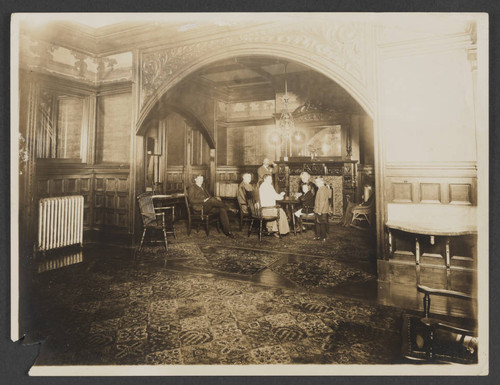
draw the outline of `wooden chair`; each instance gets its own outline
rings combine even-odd
[[[245,222],[249,223],[252,219],[251,214],[247,200],[246,204],[241,204],[238,199],[238,207],[239,225],[239,230],[242,231],[243,227],[243,225]]]
[[[252,231],[254,222],[257,221],[259,222],[259,227],[258,231],[259,237],[259,241],[263,240],[262,239],[262,230],[264,221],[265,222],[277,220],[278,234],[281,239],[279,228],[280,210],[280,206],[264,207],[264,208],[260,206],[260,202],[256,200],[251,192],[246,192],[246,197],[250,211],[251,220],[248,231],[248,238]],[[269,209],[275,209],[275,214],[268,214]]]
[[[140,243],[138,252],[140,253],[145,239],[146,233],[150,230],[161,230],[163,234],[165,248],[167,250],[168,246],[166,225],[165,216],[165,212],[156,212],[154,206],[153,201],[153,197],[151,193],[142,193],[137,198],[140,209],[142,222],[144,228]],[[158,241],[162,243],[163,241]]]
[[[374,195],[372,194],[368,201],[357,206],[352,209],[352,214],[351,225],[355,225],[355,221],[366,221],[370,227],[371,226],[375,200],[373,199]]]
[[[307,225],[315,226],[315,216],[313,211],[314,207],[303,206],[301,214],[298,218],[299,233],[302,233],[303,229]]]
[[[424,294],[423,301],[424,310],[422,318],[405,315],[403,325],[403,337],[402,353],[405,358],[416,361],[441,362],[472,363],[477,362],[477,333],[475,325],[466,324],[462,325],[453,324],[449,321],[446,321],[430,317],[431,296],[439,296],[463,300],[471,302],[473,297],[467,294],[455,291],[429,288],[421,285],[417,285],[417,291]]]
[[[203,206],[200,211],[194,209],[190,204],[188,196],[185,190],[184,196],[188,220],[187,225],[187,235],[189,236],[191,233],[192,225],[195,224],[197,225],[197,232],[199,232],[200,225],[203,224],[205,227],[205,231],[208,238],[209,235],[209,228],[210,224],[215,224],[218,232],[220,232],[220,227],[219,218],[216,213],[204,213]]]

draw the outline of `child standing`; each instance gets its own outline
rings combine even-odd
[[[319,240],[326,241],[327,221],[328,221],[329,205],[330,189],[326,186],[322,177],[317,177],[315,180],[318,190],[316,194],[314,209],[315,219],[315,229],[316,237],[313,239]]]

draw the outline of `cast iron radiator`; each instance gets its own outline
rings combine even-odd
[[[76,195],[70,196],[47,198],[40,199],[39,204],[38,244],[38,251],[45,251],[75,244],[83,244],[83,219],[84,197]]]

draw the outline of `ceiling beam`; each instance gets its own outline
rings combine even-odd
[[[251,78],[241,78],[225,80],[223,81],[214,82],[212,83],[218,87],[226,87],[230,88],[237,87],[246,86],[254,84],[271,84],[266,80],[261,77],[253,77]]]

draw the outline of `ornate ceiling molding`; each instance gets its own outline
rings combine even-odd
[[[232,35],[224,35],[207,40],[193,42],[189,44],[141,53],[140,88],[141,117],[148,112],[155,102],[174,84],[190,73],[199,68],[211,57],[230,56],[232,51],[244,55],[246,47],[260,47],[253,50],[249,48],[247,54],[257,54],[265,50],[270,54],[291,59],[301,58],[301,62],[325,74],[343,86],[350,85],[349,91],[359,103],[362,98],[364,108],[373,103],[374,93],[370,76],[372,72],[368,67],[370,55],[368,40],[369,29],[366,24],[358,23],[306,23],[295,25],[280,25],[265,29],[252,30]]]

